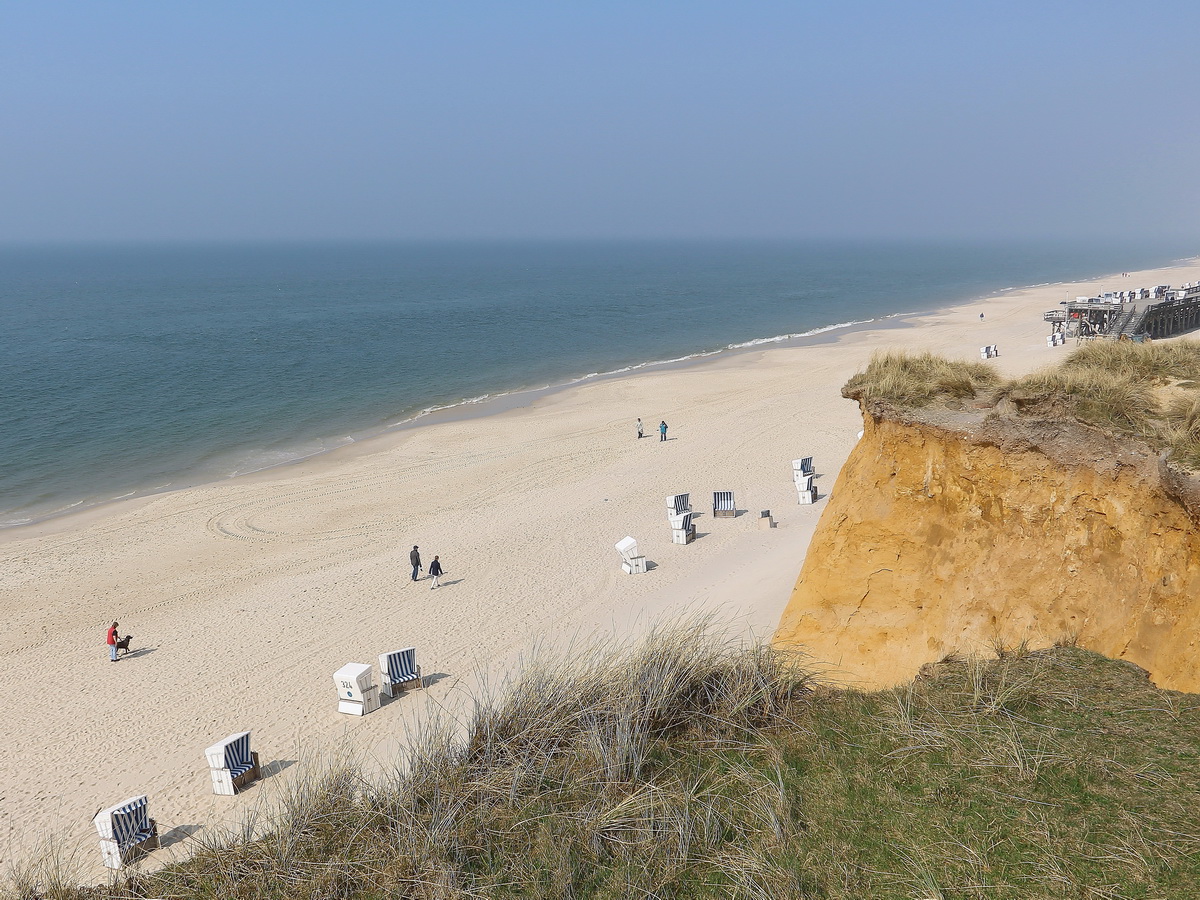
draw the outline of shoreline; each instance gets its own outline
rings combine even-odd
[[[712,350],[702,350],[679,358],[641,362],[610,371],[591,373],[542,387],[505,390],[419,411],[415,415],[338,438],[328,434],[314,439],[331,445],[323,449],[216,478],[188,479],[185,474],[180,480],[158,488],[135,489],[115,497],[79,501],[65,508],[8,523],[0,522],[0,542],[56,531],[56,523],[87,522],[130,504],[136,504],[168,494],[286,470],[320,458],[347,453],[417,428],[448,422],[479,419],[530,406],[543,397],[593,383],[710,363],[727,357],[760,350],[812,346],[875,327],[912,327],[913,321],[962,304],[979,302],[1013,292],[1122,278],[1121,273],[1108,273],[1075,282],[1050,282],[1003,288],[922,311],[887,313],[867,319],[822,326],[805,332],[757,338]],[[1165,271],[1199,261],[1199,256],[1177,259],[1168,266],[1146,271]]]
[[[825,326],[807,332],[756,339],[716,350],[699,352],[675,359],[639,363],[608,372],[591,373],[558,384],[500,392],[423,410],[415,415],[378,428],[350,435],[339,444],[309,454],[230,474],[221,478],[186,481],[154,489],[130,491],[123,495],[92,502],[80,501],[67,508],[19,522],[0,523],[0,542],[29,533],[41,534],[59,520],[86,521],[112,509],[172,493],[266,475],[329,456],[344,454],[417,428],[452,422],[476,420],[531,406],[542,398],[590,384],[617,379],[699,366],[741,353],[808,346],[835,341],[840,336],[871,327],[906,327],[907,320],[930,313],[906,312],[881,315],[871,319]]]
[[[0,603],[9,627],[0,673],[11,728],[0,741],[9,785],[0,814],[0,846],[9,862],[32,852],[43,833],[59,835],[87,866],[86,880],[102,879],[89,815],[126,796],[147,793],[156,819],[192,831],[233,826],[259,801],[286,786],[298,745],[346,749],[383,767],[406,746],[404,727],[418,721],[425,702],[456,709],[478,685],[520,668],[531,645],[568,646],[575,635],[609,634],[634,639],[655,622],[694,612],[715,612],[739,630],[769,635],[786,605],[826,499],[862,425],[858,407],[840,396],[840,387],[879,348],[974,356],[980,344],[1000,344],[1002,356],[992,362],[1006,377],[1060,360],[1068,350],[1046,348],[1041,313],[1062,298],[1056,285],[1015,290],[856,330],[817,336],[804,346],[758,346],[677,367],[591,380],[491,415],[432,422],[280,468],[117,504],[0,536]],[[348,661],[370,661],[387,649],[418,646],[418,660],[433,683],[361,718],[338,715],[331,674]],[[262,786],[232,798],[211,795],[202,749],[225,735],[248,728],[270,771]],[[662,497],[691,492],[699,535],[690,546],[671,543]],[[789,461],[803,454],[815,456],[820,497],[816,505],[797,505]],[[406,554],[417,543],[427,562],[439,553],[448,572],[440,589],[410,581]],[[654,565],[645,575],[624,576],[613,544],[631,534]],[[134,639],[134,653],[111,666],[102,645],[103,627],[115,618]],[[31,671],[66,673],[52,703],[28,686]],[[741,516],[710,517],[708,500],[716,490],[734,491]],[[668,421],[670,441],[633,439],[633,420]],[[156,865],[191,846],[179,836],[172,848],[153,854]],[[757,512],[771,509],[776,528],[760,529]],[[819,659],[822,670],[837,678],[838,659]],[[1199,260],[1183,280],[1200,279]],[[83,682],[88,695],[65,687]]]
[[[117,496],[81,499],[65,507],[0,523],[0,543],[29,534],[37,534],[61,521],[85,521],[126,504],[135,504],[154,497],[278,471],[330,455],[352,452],[355,448],[417,428],[441,422],[476,419],[528,406],[543,396],[604,380],[704,364],[727,356],[764,349],[804,346],[833,339],[827,335],[846,335],[890,321],[895,328],[943,309],[1005,295],[1011,292],[1122,278],[1120,273],[1113,272],[1074,281],[1047,282],[1002,288],[965,298],[955,298],[924,311],[885,313],[866,319],[821,326],[805,332],[760,337],[710,350],[700,350],[678,358],[640,362],[609,371],[590,373],[541,387],[504,390],[423,409],[408,417],[344,434],[318,435],[310,439],[324,446],[312,452],[298,452],[285,460],[250,464],[215,478],[210,472],[193,478],[185,471],[175,480],[156,487],[133,488]],[[1184,257],[1152,271],[1164,271],[1184,266],[1200,257]]]

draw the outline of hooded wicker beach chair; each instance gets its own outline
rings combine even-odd
[[[231,736],[205,749],[205,755],[209,765],[213,794],[234,796],[242,787],[260,778],[259,754],[250,750],[250,731],[229,735]]]
[[[669,517],[672,531],[672,542],[676,544],[686,544],[695,539],[695,527],[693,523],[694,514],[689,512]]]
[[[733,492],[714,492],[713,497],[713,517],[736,517],[736,510]]]
[[[798,479],[802,475],[814,475],[813,457],[809,456],[798,459],[792,460],[793,472],[794,478]]]
[[[111,869],[121,869],[128,862],[149,851],[159,847],[157,823],[148,814],[148,796],[143,795],[133,797],[96,813],[92,820],[100,837],[100,848],[105,866]]]
[[[382,682],[382,689],[389,697],[393,697],[406,685],[414,685],[420,689],[424,686],[420,666],[415,663],[415,648],[409,648],[385,653],[378,656]]]
[[[691,512],[690,501],[690,495],[686,493],[667,496],[666,502],[668,518],[686,513]]]
[[[338,711],[342,713],[361,716],[374,711],[380,707],[380,693],[378,685],[374,685],[372,665],[363,663],[348,663],[334,673],[333,677],[339,698]]]
[[[647,572],[646,558],[638,554],[638,548],[637,541],[630,535],[615,544],[615,548],[620,554],[622,558],[622,567],[626,574],[638,574]]]

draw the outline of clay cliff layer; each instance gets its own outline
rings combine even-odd
[[[1032,421],[975,411],[909,414],[874,404],[864,406],[864,434],[836,481],[775,638],[779,645],[804,647],[840,680],[876,688],[913,678],[922,664],[956,653],[989,652],[996,646],[1045,645],[1063,639],[1146,668],[1159,686],[1188,691],[1200,690],[1197,660],[1200,629],[1200,505],[1193,480],[1170,469],[1154,452],[1070,421]]]

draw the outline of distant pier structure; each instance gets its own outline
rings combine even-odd
[[[1061,302],[1059,309],[1047,311],[1043,317],[1055,331],[1075,336],[1081,340],[1101,338],[1141,341],[1166,337],[1200,328],[1200,281],[1173,289],[1168,285],[1117,292],[1107,292],[1098,297],[1078,297],[1074,300]]]

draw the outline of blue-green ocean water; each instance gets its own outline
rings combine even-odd
[[[213,480],[307,456],[384,429],[429,409],[772,338],[933,308],[1016,286],[1074,280],[1169,263],[1196,251],[1191,246],[955,245],[884,243],[467,243],[463,244],[0,248],[0,525],[17,524],[120,497]]]

